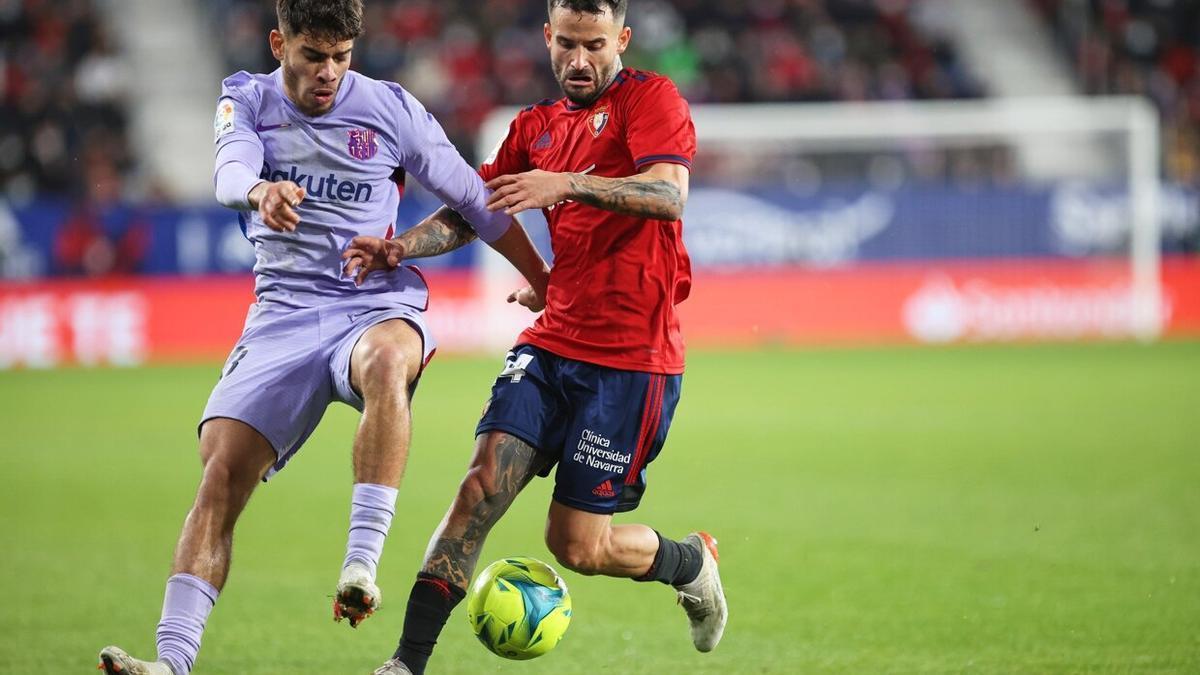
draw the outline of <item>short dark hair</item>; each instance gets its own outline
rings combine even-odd
[[[304,34],[321,39],[337,42],[356,39],[363,33],[363,7],[362,0],[277,0],[276,6],[279,28],[285,35],[297,35]]]
[[[548,14],[552,12],[555,7],[561,7],[570,11],[579,13],[602,14],[607,9],[611,10],[615,21],[619,24],[623,23],[628,7],[628,0],[548,0],[547,7]]]

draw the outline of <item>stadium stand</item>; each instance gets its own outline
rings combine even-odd
[[[846,101],[978,98],[987,93],[925,4],[900,0],[831,0],[732,2],[643,0],[630,20],[638,34],[626,62],[671,75],[692,102]],[[39,194],[67,195],[76,200],[105,202],[130,197],[129,180],[139,165],[130,141],[129,74],[93,0],[11,0],[0,3],[0,93],[0,191],[17,202]],[[357,49],[355,67],[368,75],[401,81],[436,114],[457,146],[470,156],[482,120],[497,105],[524,105],[554,90],[540,42],[544,5],[513,0],[387,2],[367,0],[369,30]],[[1054,32],[1083,92],[1091,94],[1144,94],[1154,101],[1163,115],[1166,178],[1182,184],[1200,184],[1200,4],[1183,0],[1028,0]],[[272,3],[258,0],[216,0],[203,4],[219,36],[227,69],[270,70],[274,65],[263,37],[274,22]],[[968,153],[905,162],[918,177],[937,178],[940,171],[956,178],[1004,182],[1012,174],[1011,157],[1001,148],[978,148]],[[863,161],[841,166],[818,160],[815,167],[826,174],[860,170]]]
[[[671,75],[691,102],[841,101],[970,98],[984,95],[981,87],[964,68],[949,39],[921,22],[922,15],[909,3],[866,0],[830,0],[806,2],[721,2],[642,0],[629,20],[637,35],[625,63]],[[479,124],[496,105],[525,105],[555,91],[541,40],[544,4],[510,0],[415,2],[367,2],[367,34],[355,52],[356,68],[367,75],[401,82],[432,110],[459,148],[470,153]],[[275,67],[262,37],[276,21],[270,4],[254,0],[223,0],[212,5],[230,69],[269,70]]]
[[[1156,104],[1162,114],[1165,171],[1167,178],[1183,184],[1200,185],[1200,4],[1192,0],[1030,0],[1053,26],[1067,56],[1073,64],[1084,92],[1091,94],[1134,94],[1146,96]]]
[[[106,203],[122,198],[126,180],[137,165],[126,136],[130,120],[123,102],[128,90],[128,77],[112,35],[101,20],[97,7],[89,0],[14,0],[0,3],[0,145],[0,192],[13,201],[24,201],[44,192],[70,196],[73,200]]]

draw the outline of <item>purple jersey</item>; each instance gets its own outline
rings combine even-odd
[[[239,209],[244,231],[256,250],[256,294],[260,303],[290,307],[308,307],[362,293],[403,293],[406,304],[424,309],[428,291],[420,275],[409,267],[371,275],[360,288],[341,274],[343,252],[354,235],[388,236],[397,229],[395,221],[405,175],[411,175],[469,221],[485,242],[503,235],[512,221],[508,215],[486,211],[487,192],[479,175],[464,161],[436,121],[417,100],[397,84],[375,80],[348,70],[330,111],[314,118],[301,113],[285,94],[280,69],[270,74],[237,73],[224,80],[215,122],[217,163],[215,178],[219,202]],[[296,210],[301,220],[295,232],[274,232],[246,202],[246,194],[259,180],[296,182],[307,194]]]

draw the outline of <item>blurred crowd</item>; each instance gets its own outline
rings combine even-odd
[[[635,36],[625,64],[670,75],[692,102],[837,101],[974,98],[985,94],[965,68],[928,4],[913,0],[638,0],[627,18]],[[105,204],[128,196],[136,162],[128,140],[130,81],[118,49],[93,0],[0,0],[0,194],[19,202],[41,193],[66,195],[78,203]],[[524,105],[556,94],[541,33],[546,11],[542,0],[366,0],[366,34],[356,46],[353,67],[370,76],[402,82],[437,116],[456,145],[473,161],[476,133],[487,114],[498,105]],[[1200,184],[1200,0],[1029,0],[1054,27],[1089,94],[1138,93],[1151,97],[1163,112],[1167,175],[1185,183]],[[994,147],[897,155],[806,159],[787,169],[803,183],[816,174],[848,174],[1000,181],[1013,176],[1012,156],[1006,149]],[[276,22],[272,0],[204,0],[227,70],[270,71],[276,67],[264,36]]]
[[[890,100],[976,97],[982,92],[962,66],[949,41],[922,18],[918,3],[900,0],[637,0],[627,19],[635,34],[624,64],[669,75],[691,102]],[[474,150],[474,136],[487,113],[498,105],[526,105],[559,93],[550,73],[542,32],[546,5],[540,0],[408,0],[404,2],[366,1],[366,34],[356,46],[354,67],[367,75],[401,82],[435,114],[455,144],[468,155]],[[271,3],[255,0],[221,0],[211,4],[231,70],[269,71],[275,67],[263,36],[276,23]]]
[[[1073,63],[1084,90],[1090,94],[1135,94],[1147,96],[1157,105],[1162,115],[1165,169],[1167,177],[1184,184],[1200,186],[1200,0],[1031,0],[1054,26]]]
[[[127,136],[129,122],[126,102],[129,81],[118,50],[92,0],[0,0],[0,194],[21,202],[43,192],[70,196],[73,200],[106,203],[122,198],[126,176],[136,167]]]

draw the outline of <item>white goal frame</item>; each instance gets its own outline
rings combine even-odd
[[[1150,102],[1140,97],[1030,97],[963,101],[840,103],[709,104],[691,106],[699,143],[778,142],[784,139],[800,148],[887,148],[886,140],[931,139],[946,143],[999,141],[1016,146],[1045,135],[1074,136],[1105,134],[1121,136],[1125,144],[1125,175],[1130,192],[1131,216],[1131,332],[1142,341],[1156,340],[1162,332],[1161,282],[1160,181],[1161,142],[1158,113]],[[484,158],[506,134],[517,107],[494,110],[482,126],[477,147],[478,157]],[[512,282],[504,260],[489,250],[481,263],[483,292],[494,295]]]

